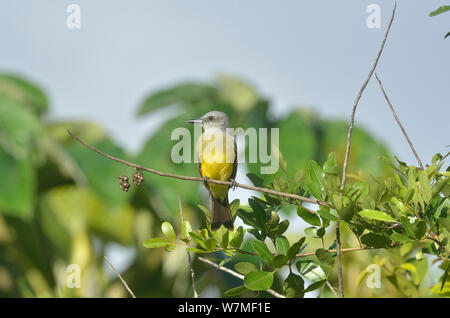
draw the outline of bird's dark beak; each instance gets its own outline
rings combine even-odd
[[[188,123],[197,124],[202,124],[202,119],[192,119],[187,121]]]

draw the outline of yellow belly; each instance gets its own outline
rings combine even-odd
[[[201,167],[200,172],[203,178],[205,176],[212,179],[227,181],[230,179],[233,171],[235,155],[234,150],[234,139],[231,137],[226,139],[224,133],[222,146],[223,151],[220,149],[215,149],[210,147],[212,142],[209,138],[204,138],[204,134],[201,136],[202,140],[202,144],[197,144],[197,151],[201,151]],[[229,187],[226,185],[210,184],[209,187],[212,194],[215,198],[222,198],[226,197]]]

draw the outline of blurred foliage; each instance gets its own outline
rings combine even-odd
[[[320,290],[323,297],[332,296],[325,283],[337,285],[333,267],[334,255],[326,250],[334,248],[333,235],[324,230],[340,216],[352,221],[342,228],[344,245],[353,246],[360,241],[364,244],[395,244],[396,239],[415,239],[409,252],[402,254],[396,249],[379,252],[379,261],[392,273],[381,296],[424,295],[415,286],[423,280],[424,262],[410,256],[423,247],[416,237],[423,227],[418,219],[411,224],[414,233],[394,233],[397,229],[390,229],[382,239],[366,235],[378,228],[385,229],[386,223],[371,214],[357,215],[362,209],[378,210],[397,220],[399,216],[395,203],[378,202],[374,205],[369,197],[389,191],[388,199],[397,198],[402,186],[395,180],[376,188],[368,172],[385,181],[392,175],[392,168],[377,157],[389,157],[386,147],[358,127],[354,130],[350,157],[348,195],[339,209],[319,209],[319,216],[305,214],[300,203],[273,196],[252,197],[247,203],[232,202],[233,217],[240,217],[249,228],[237,227],[233,233],[222,229],[210,233],[206,196],[200,184],[145,174],[145,180],[140,187],[132,186],[128,193],[120,192],[118,176],[134,174],[134,170],[106,159],[76,143],[67,133],[67,129],[95,147],[114,156],[162,171],[186,175],[197,175],[196,164],[175,164],[169,158],[176,140],[170,140],[173,128],[184,127],[192,131],[193,127],[186,125],[186,119],[196,118],[212,109],[224,111],[229,115],[232,127],[255,127],[280,128],[281,171],[273,175],[258,176],[260,164],[240,164],[254,184],[303,195],[322,197],[335,205],[335,198],[322,190],[336,186],[335,170],[340,172],[344,156],[347,128],[346,122],[319,118],[312,110],[297,108],[279,118],[274,116],[270,101],[244,80],[223,74],[208,83],[190,81],[171,86],[145,97],[137,112],[140,117],[151,116],[160,109],[173,109],[174,116],[148,137],[140,152],[132,157],[112,140],[103,129],[93,122],[77,121],[54,122],[44,119],[49,107],[46,95],[35,85],[14,75],[0,75],[0,175],[4,178],[0,193],[0,296],[29,297],[129,297],[120,282],[104,261],[103,256],[114,250],[118,253],[129,255],[122,271],[123,277],[138,297],[192,297],[187,259],[183,244],[189,244],[192,252],[212,254],[214,260],[232,266],[246,277],[244,283],[193,259],[200,293],[213,285],[221,295],[270,296],[263,291],[270,287],[289,296],[302,297],[307,293]],[[347,296],[373,296],[373,291],[356,284],[355,280],[373,260],[373,251],[344,254],[343,263]],[[447,212],[432,190],[431,200],[427,193],[409,197],[420,210],[428,208],[447,226]],[[294,209],[309,225],[304,234],[288,231],[289,221],[280,219],[278,212],[292,213]],[[73,273],[68,268],[69,264],[80,265],[81,288],[68,288],[67,281]],[[306,249],[315,251],[315,255],[291,263],[292,256]],[[432,289],[433,295],[447,295],[449,288],[446,275],[441,286]],[[411,182],[411,187],[421,189],[427,182],[419,172]],[[423,253],[437,254],[437,247],[431,244],[424,247]],[[185,222],[181,225],[177,197],[181,200]],[[430,183],[436,182],[436,169],[425,176]],[[295,270],[282,279],[282,269],[288,265]],[[236,254],[236,250],[245,250],[258,255]],[[415,289],[396,288],[413,283]],[[280,274],[272,275],[268,268],[276,269]],[[409,170],[400,163],[398,169]],[[403,186],[407,178],[400,175]]]

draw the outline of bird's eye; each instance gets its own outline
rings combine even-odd
[[[208,119],[210,121],[211,121],[215,118],[213,116],[209,116]]]

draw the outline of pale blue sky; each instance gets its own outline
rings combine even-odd
[[[121,1],[48,1],[2,0],[0,14],[0,71],[18,72],[42,85],[51,100],[50,118],[88,118],[101,123],[122,144],[135,151],[149,132],[162,116],[148,117],[137,122],[134,114],[145,94],[184,79],[209,80],[218,72],[226,72],[246,78],[273,101],[275,114],[282,114],[296,105],[309,105],[325,117],[348,118],[354,99],[374,60],[393,7],[393,1],[305,1],[209,0]],[[430,19],[428,13],[441,5],[440,1],[399,1],[397,13],[378,71],[387,91],[423,161],[427,162],[434,153],[448,151],[449,137],[450,39],[443,40],[443,35],[450,30],[450,12]],[[360,102],[356,120],[385,142],[404,160],[415,161],[400,132],[376,83],[373,78]],[[381,6],[381,29],[370,29],[366,27],[367,7],[371,2]],[[67,7],[71,2],[81,6],[81,29],[66,28]]]

